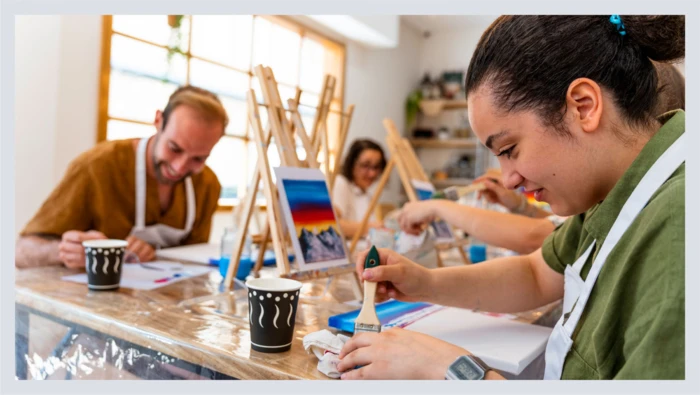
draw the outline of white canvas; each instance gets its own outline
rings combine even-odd
[[[505,317],[494,317],[464,309],[454,308],[447,308],[418,319],[404,328],[429,335],[464,348],[480,358],[489,366],[516,375],[520,374],[529,364],[545,350],[547,341],[552,329],[543,326],[518,322]]]

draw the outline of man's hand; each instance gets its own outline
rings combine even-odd
[[[85,266],[85,261],[84,248],[81,243],[86,240],[107,239],[105,235],[99,231],[93,230],[86,232],[72,230],[63,233],[61,241],[59,245],[59,259],[63,262],[65,266],[72,269],[81,268]]]
[[[142,262],[148,262],[154,260],[155,256],[155,249],[151,245],[144,241],[133,236],[129,236],[126,240],[128,244],[127,246],[127,250],[137,255],[141,263]]]

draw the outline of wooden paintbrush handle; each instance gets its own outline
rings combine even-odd
[[[362,309],[369,308],[375,309],[374,308],[377,283],[375,282],[364,281],[364,294],[363,305]]]

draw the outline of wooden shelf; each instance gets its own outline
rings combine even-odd
[[[461,138],[445,139],[425,138],[421,139],[419,138],[409,140],[411,145],[416,148],[446,148],[467,149],[471,149],[477,147],[477,139],[473,138]]]
[[[419,105],[422,113],[423,113],[429,116],[436,116],[442,111],[448,110],[463,109],[467,109],[467,100],[465,99],[458,100],[442,99],[432,99],[430,100],[422,100]]]
[[[436,188],[441,189],[446,188],[452,186],[467,186],[473,184],[473,179],[469,178],[449,178],[441,180],[435,179],[429,180]]]
[[[461,99],[463,100],[444,100],[443,103],[443,109],[447,110],[458,109],[466,109],[468,108],[466,99]]]

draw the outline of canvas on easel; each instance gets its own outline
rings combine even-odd
[[[340,234],[336,216],[332,205],[329,191],[323,173],[318,169],[279,167],[274,169],[277,179],[277,186],[280,197],[281,206],[289,232],[292,236],[292,243],[299,269],[305,271],[342,265],[348,263],[348,259],[343,238]]]
[[[436,242],[441,243],[455,242],[455,236],[450,226],[442,219],[439,218],[432,221],[430,225],[434,233]],[[435,188],[431,183],[419,180],[411,180],[411,183],[416,192],[418,199],[422,201],[431,199],[435,192]]]
[[[265,249],[269,239],[272,245],[280,277],[294,278],[301,281],[318,278],[331,278],[336,274],[354,273],[354,268],[347,257],[335,260],[332,265],[317,264],[303,267],[299,265],[297,257],[297,269],[293,271],[288,258],[289,241],[294,241],[287,230],[289,225],[294,223],[291,219],[283,221],[284,213],[280,206],[279,189],[273,180],[267,150],[273,141],[280,158],[280,162],[283,167],[292,167],[298,170],[308,167],[313,169],[319,166],[313,140],[307,135],[297,108],[298,100],[288,100],[289,109],[285,109],[282,103],[272,69],[260,65],[254,68],[254,73],[258,77],[263,95],[264,103],[259,104],[252,88],[247,94],[248,108],[248,121],[252,127],[258,158],[252,183],[244,202],[238,228],[242,230],[237,235],[231,260],[224,283],[227,288],[231,287],[233,274],[237,272],[244,240],[254,207],[254,199],[261,181],[267,204],[266,214],[263,226],[261,250]],[[267,107],[269,132],[263,131],[258,107]],[[307,154],[305,160],[300,160],[296,152],[295,135],[300,139]],[[358,279],[353,274],[355,295],[361,295]],[[316,170],[321,175],[321,180],[325,185],[328,181],[320,171]],[[323,144],[324,136],[320,134],[319,141]],[[261,262],[256,262],[256,269],[262,266]],[[323,122],[323,114],[316,119]],[[290,113],[290,118],[285,114]]]

